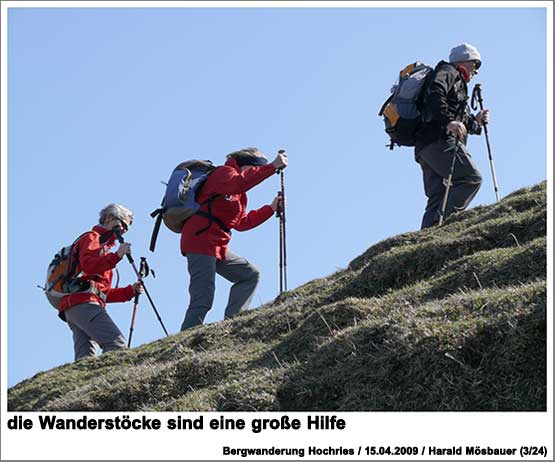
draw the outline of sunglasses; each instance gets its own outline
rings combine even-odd
[[[120,224],[123,230],[126,232],[128,231],[128,226],[126,222],[121,219],[116,217],[116,219]]]

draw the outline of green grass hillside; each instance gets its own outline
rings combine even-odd
[[[246,311],[235,319],[197,328],[127,351],[116,352],[42,372],[8,390],[9,410],[40,410],[235,411],[370,410],[421,411],[442,410],[516,410],[537,411],[546,409],[546,183],[514,192],[496,205],[480,207],[452,216],[443,227],[400,235],[377,243],[350,263],[349,267],[328,277],[309,282],[257,310]]]

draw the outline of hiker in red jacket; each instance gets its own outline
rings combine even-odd
[[[209,177],[203,186],[197,201],[202,203],[210,198],[216,197],[204,206],[183,225],[181,236],[181,253],[187,257],[190,277],[189,293],[190,301],[181,330],[202,324],[213,303],[216,273],[233,283],[225,313],[225,318],[231,318],[248,307],[259,281],[260,273],[258,269],[244,258],[237,255],[228,249],[232,229],[239,231],[245,231],[258,226],[271,217],[281,204],[281,196],[276,196],[272,203],[247,213],[247,191],[271,176],[278,170],[287,167],[287,157],[285,153],[280,153],[271,164],[262,152],[255,148],[248,148],[228,154],[226,164],[217,168]]]
[[[130,252],[130,243],[122,243],[116,252],[109,252],[110,247],[114,246],[116,238],[112,230],[115,226],[119,226],[122,233],[126,232],[132,222],[133,216],[129,210],[119,204],[111,204],[101,210],[99,223],[77,240],[78,265],[76,274],[83,273],[78,279],[83,282],[84,290],[66,296],[61,299],[59,307],[60,317],[67,322],[73,333],[75,360],[95,356],[97,343],[104,352],[126,348],[125,340],[122,334],[105,310],[106,303],[130,301],[137,293],[143,293],[141,282],[121,288],[112,288],[112,271],[124,256]]]

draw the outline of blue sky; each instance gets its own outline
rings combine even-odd
[[[8,17],[8,386],[47,369],[73,360],[71,330],[59,320],[37,285],[43,283],[46,267],[56,251],[96,223],[99,209],[111,202],[119,202],[135,212],[135,222],[127,236],[136,257],[146,256],[158,275],[146,284],[170,333],[178,332],[188,302],[186,260],[179,253],[179,236],[162,228],[155,255],[147,250],[153,222],[149,215],[158,205],[164,191],[162,186],[177,163],[192,158],[211,159],[220,165],[228,152],[255,145],[272,158],[281,147],[289,153],[290,165],[285,174],[288,203],[288,276],[290,289],[336,271],[376,242],[397,234],[418,229],[425,202],[420,170],[409,147],[390,151],[378,111],[400,69],[416,59],[432,64],[447,58],[450,48],[465,41],[474,44],[482,53],[483,65],[473,83],[482,82],[485,103],[491,110],[490,137],[501,195],[546,179],[546,12],[537,8],[67,8],[9,8]],[[260,267],[263,276],[251,308],[273,299],[278,294],[278,222],[272,219],[253,231],[234,234],[231,248]],[[486,181],[471,206],[495,202],[484,136],[471,138],[469,148]],[[134,346],[160,338],[164,334],[145,299],[139,308],[133,340]],[[277,175],[249,192],[249,205],[255,208],[270,202],[280,186]],[[222,320],[230,284],[219,277],[215,302],[207,322]],[[124,334],[128,334],[132,303],[109,305],[109,312]],[[125,259],[118,266],[123,284],[133,282],[132,271]]]

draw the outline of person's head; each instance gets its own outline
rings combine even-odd
[[[449,62],[464,67],[467,73],[469,81],[474,75],[478,74],[478,70],[481,65],[481,56],[477,49],[472,44],[464,43],[451,49],[449,57]]]
[[[262,152],[256,148],[252,147],[236,151],[231,153],[227,155],[227,159],[234,159],[237,163],[242,171],[244,171],[255,166],[262,166],[268,164],[268,160]]]
[[[99,213],[99,223],[105,228],[111,230],[116,226],[120,227],[122,233],[126,232],[131,225],[133,220],[133,215],[131,211],[124,207],[118,204],[112,203],[103,208]]]

